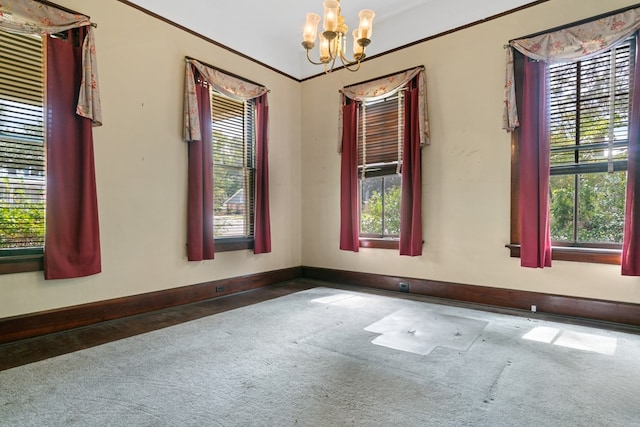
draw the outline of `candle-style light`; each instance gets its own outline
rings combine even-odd
[[[302,45],[306,50],[307,58],[311,63],[324,66],[325,73],[333,71],[338,57],[344,67],[351,71],[357,71],[360,67],[361,62],[365,57],[365,48],[371,43],[372,27],[375,14],[372,10],[364,9],[359,12],[359,27],[352,32],[353,39],[353,60],[347,60],[346,55],[346,41],[348,29],[344,22],[344,18],[341,14],[340,0],[326,0],[323,2],[324,10],[323,27],[324,31],[318,35],[317,28],[321,17],[314,13],[307,13],[305,25],[303,32],[303,40]],[[310,56],[310,52],[315,46],[316,39],[319,39],[319,61],[313,61]]]

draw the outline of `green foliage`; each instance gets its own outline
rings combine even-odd
[[[30,201],[21,190],[15,190],[12,196],[14,200],[12,203],[0,199],[0,248],[36,247],[43,246],[44,242],[45,222],[45,204],[44,200],[34,201]],[[4,183],[8,185],[8,178],[3,178]]]
[[[577,242],[606,243],[622,243],[624,221],[625,203],[625,191],[626,173],[622,172],[614,173],[595,173],[579,175],[578,180]],[[551,177],[550,188],[551,235],[553,240],[574,242],[574,175],[569,175]]]
[[[573,241],[574,227],[573,229],[574,217],[574,175],[563,175],[561,176],[552,176],[550,179],[550,211],[551,219],[550,223],[552,240],[557,241]]]
[[[398,185],[393,185],[385,188],[384,199],[380,191],[372,190],[369,197],[362,203],[361,220],[361,234],[373,234],[385,236],[394,236],[399,234],[400,228],[400,209],[401,187]]]

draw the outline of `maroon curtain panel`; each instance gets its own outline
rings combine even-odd
[[[213,179],[212,136],[211,108],[209,90],[194,67],[194,75],[196,79],[196,91],[202,140],[188,142],[188,196],[187,219],[187,255],[189,261],[199,261],[207,259],[214,259],[213,212]]]
[[[268,152],[268,107],[266,94],[256,99],[256,180],[254,214],[254,253],[258,254],[271,252],[270,215],[269,208],[269,185]]]
[[[635,203],[636,200],[640,200],[640,88],[640,64],[638,56],[638,48],[636,53],[632,93],[632,98],[629,139],[626,204],[622,253],[622,275],[631,276],[640,276],[640,203]],[[640,41],[640,36],[636,32],[636,47]]]
[[[44,279],[61,279],[87,276],[101,272],[101,259],[92,131],[91,120],[75,114],[82,74],[82,42],[87,33],[86,28],[67,31],[67,39],[45,37],[46,59],[46,154],[47,158],[46,177],[46,232],[44,250]]]
[[[543,62],[534,62],[525,58],[524,63],[523,104],[521,109],[520,144],[519,207],[520,212],[521,266],[526,267],[542,268],[551,266],[551,246],[549,212],[549,187],[550,167],[549,163],[550,145],[547,115],[546,66]]]
[[[419,90],[413,82],[405,94],[405,123],[403,148],[400,225],[399,250],[400,255],[415,256],[421,256],[423,243],[422,236],[422,177],[419,114]]]
[[[340,191],[340,249],[356,252],[359,252],[359,236],[358,181],[357,137],[358,119],[358,105],[355,101],[343,106],[343,130],[341,164]]]

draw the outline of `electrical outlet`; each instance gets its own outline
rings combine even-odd
[[[537,306],[535,305],[531,305],[531,311],[532,313],[536,313],[537,309]]]
[[[402,292],[409,292],[409,284],[406,282],[399,282],[399,290]]]
[[[220,292],[224,291],[224,286],[217,286],[216,288],[216,292]]]

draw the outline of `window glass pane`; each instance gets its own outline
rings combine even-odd
[[[558,175],[550,177],[550,211],[551,219],[550,224],[552,241],[557,241],[572,242],[574,239],[574,207],[575,185],[575,175]]]
[[[401,185],[401,176],[397,174],[375,177],[369,177],[360,180],[361,186],[361,218],[360,231],[361,235],[368,237],[398,237],[400,228],[400,207]]]
[[[214,179],[215,184],[214,187],[214,238],[224,237],[245,236],[246,222],[245,214],[246,210],[245,189],[247,178],[246,171],[240,168],[217,167]]]
[[[360,234],[382,235],[382,225],[383,207],[382,203],[383,185],[383,177],[375,177],[360,179],[361,187],[361,211]]]
[[[578,242],[601,243],[622,243],[624,221],[626,181],[626,172],[617,172],[613,173],[595,173],[579,175],[578,200]]]
[[[397,174],[384,176],[385,197],[384,198],[384,236],[395,236],[399,235],[400,229],[400,208],[401,186],[401,176]]]

